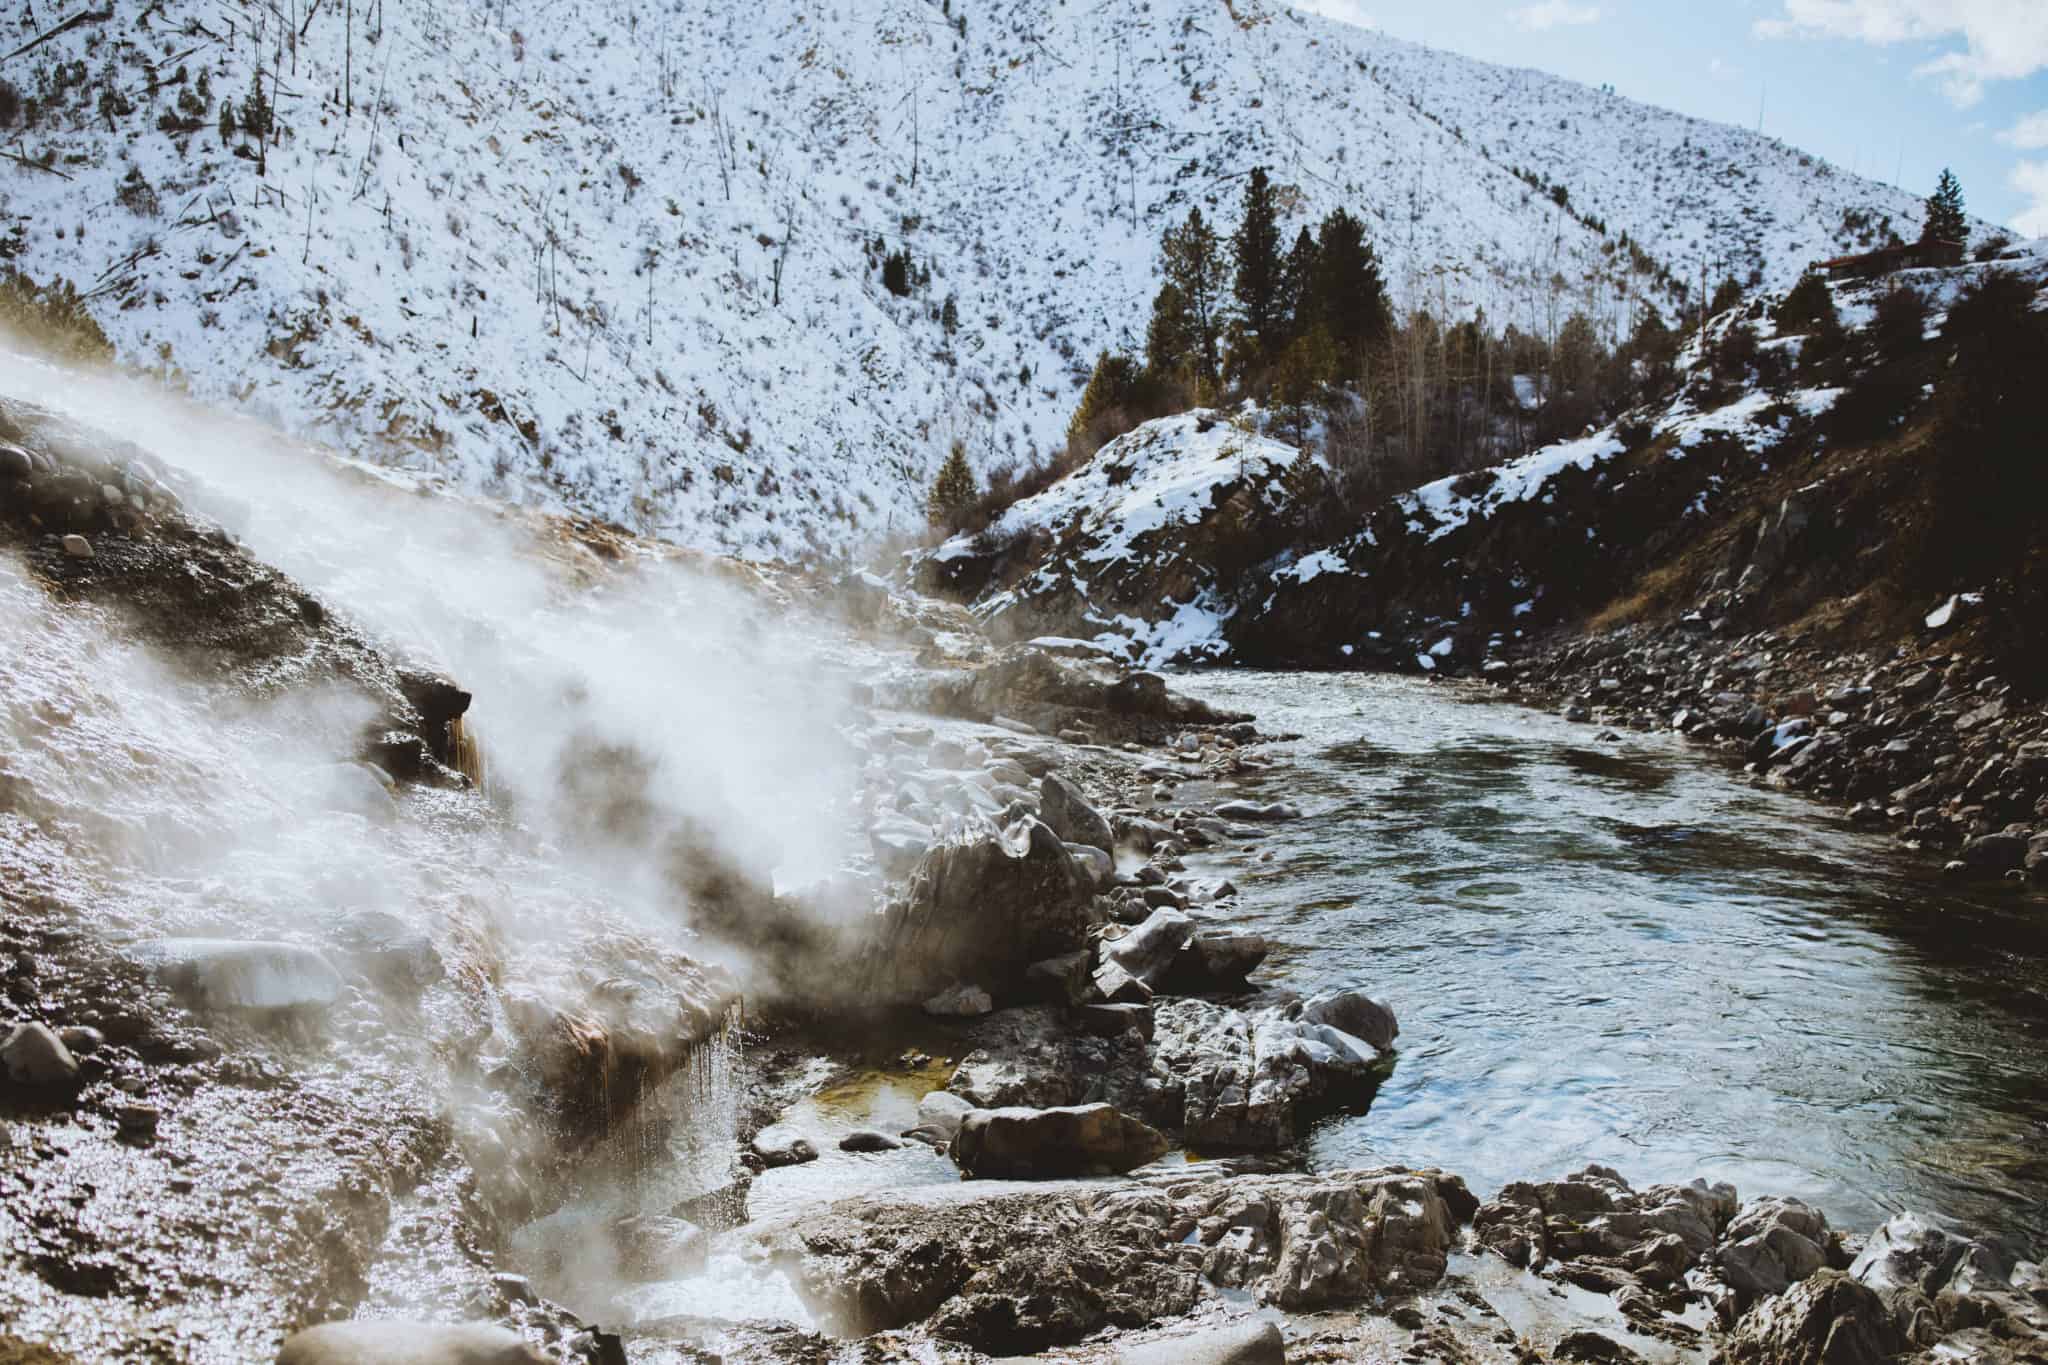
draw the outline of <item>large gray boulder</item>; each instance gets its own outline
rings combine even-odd
[[[981,822],[960,836],[934,846],[919,861],[904,891],[888,903],[849,969],[818,983],[819,991],[848,991],[867,1003],[918,1004],[963,981],[976,983],[998,998],[1020,992],[1029,963],[1082,948],[1089,925],[1090,890],[1059,836],[1048,825],[1029,817],[1001,830]]]
[[[74,1083],[79,1075],[78,1063],[62,1040],[43,1023],[30,1021],[14,1025],[0,1043],[0,1068],[11,1082],[24,1087],[55,1087]]]
[[[1834,1240],[1823,1213],[1796,1199],[1769,1197],[1747,1204],[1729,1224],[1714,1258],[1723,1275],[1745,1303],[1782,1292],[1828,1265]]]
[[[1158,990],[1176,965],[1177,958],[1196,932],[1196,924],[1188,915],[1174,908],[1159,908],[1119,938],[1102,942],[1099,952],[1100,960],[1092,978],[1105,1000],[1121,1000],[1137,996],[1140,1004]]]
[[[260,1011],[304,1011],[325,1009],[339,998],[343,984],[340,975],[321,953],[305,946],[273,941],[194,938],[169,938],[145,944],[137,954],[166,986],[208,1008]]]
[[[1037,1179],[1087,1175],[1120,1174],[1155,1161],[1169,1150],[1166,1138],[1154,1128],[1104,1103],[1045,1109],[1017,1107],[971,1111],[963,1117],[949,1152],[968,1179]]]
[[[453,1325],[398,1321],[353,1321],[327,1324],[302,1331],[285,1342],[276,1365],[546,1365],[546,1358],[509,1330],[482,1324]]]
[[[1284,1340],[1278,1326],[1271,1321],[1247,1320],[1123,1348],[1115,1357],[1116,1365],[1286,1365]]]

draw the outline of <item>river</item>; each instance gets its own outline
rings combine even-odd
[[[1257,845],[1196,855],[1191,870],[1229,876],[1242,890],[1232,918],[1278,945],[1260,977],[1301,990],[1360,983],[1391,1003],[1402,1025],[1398,1063],[1366,1114],[1328,1120],[1310,1140],[1313,1165],[1432,1164],[1460,1173],[1483,1190],[1601,1162],[1637,1182],[1710,1176],[1750,1194],[1795,1194],[1821,1206],[1837,1225],[1861,1230],[1906,1206],[1977,1229],[2040,1236],[2048,1227],[2048,1101],[2042,1045],[2048,1030],[2048,924],[2038,900],[1958,893],[1878,836],[1854,830],[1827,808],[1766,790],[1668,736],[1597,742],[1595,731],[1464,689],[1393,676],[1214,673],[1180,676],[1176,686],[1301,738],[1270,747],[1279,763],[1262,788],[1305,809]]]

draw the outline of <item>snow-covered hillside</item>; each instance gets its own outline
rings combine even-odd
[[[301,433],[515,499],[590,511],[695,545],[765,557],[837,551],[916,524],[929,475],[956,436],[983,466],[1053,450],[1096,350],[1137,341],[1160,230],[1199,202],[1232,221],[1242,174],[1270,163],[1294,225],[1343,204],[1364,215],[1398,295],[1541,330],[1565,310],[1625,313],[1629,297],[1709,272],[1786,283],[1803,264],[1891,225],[1911,236],[1921,212],[1913,196],[1845,175],[1772,140],[1658,111],[1546,76],[1489,67],[1255,0],[854,0],[688,0],[285,0],[51,0],[0,19],[21,106],[8,117],[1,252],[33,280],[73,279],[127,360],[176,366],[203,397],[237,400]],[[245,102],[258,73],[283,129],[258,161],[245,132],[220,135],[220,101]],[[877,248],[909,250],[920,284],[900,299],[883,289]]]

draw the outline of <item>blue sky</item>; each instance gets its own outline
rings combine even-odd
[[[1946,164],[1961,178],[1970,213],[2048,237],[2048,0],[1290,0],[1301,8],[1491,61],[1534,67],[1690,114],[1755,128],[1761,111],[1763,131],[1860,173],[1925,194]]]

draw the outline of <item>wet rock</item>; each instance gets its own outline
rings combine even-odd
[[[90,559],[94,557],[94,549],[91,543],[85,536],[73,533],[65,535],[62,540],[63,553],[68,557],[76,559]]]
[[[1641,1365],[1643,1357],[1601,1333],[1587,1329],[1577,1329],[1562,1336],[1553,1351],[1554,1358],[1561,1361],[1587,1362],[1591,1365]]]
[[[869,1003],[919,1002],[964,980],[979,983],[997,995],[1020,986],[1029,963],[1082,948],[1089,923],[1089,890],[1060,838],[1043,822],[1028,820],[1001,831],[983,825],[965,837],[935,846],[920,860],[905,891],[889,902],[858,962],[836,973],[834,983]]]
[[[1291,1144],[1309,1118],[1337,1108],[1361,1109],[1370,1102],[1383,1072],[1383,1053],[1370,1043],[1327,1024],[1290,1017],[1278,1009],[1248,1013],[1197,1000],[1171,1000],[1155,1004],[1155,1038],[1147,1076],[1148,1110],[1158,1121],[1180,1130],[1189,1145],[1212,1150],[1272,1150]]]
[[[1823,1269],[1779,1296],[1764,1300],[1739,1321],[1726,1345],[1726,1357],[1734,1365],[1881,1365],[1904,1352],[1909,1345],[1877,1293],[1839,1271]]]
[[[19,1086],[38,1088],[52,1088],[70,1085],[79,1078],[79,1064],[60,1038],[44,1024],[30,1021],[15,1024],[0,1045],[0,1064],[10,1081]]]
[[[679,1201],[669,1209],[670,1215],[700,1227],[710,1234],[720,1233],[745,1224],[748,1220],[748,1206],[753,1179],[752,1175],[744,1175],[724,1185]]]
[[[1127,992],[1126,983],[1134,981],[1144,986],[1147,999],[1164,982],[1182,949],[1195,934],[1195,921],[1176,908],[1159,908],[1119,939],[1103,941],[1099,951],[1100,960],[1093,979],[1106,1000],[1119,1001]]]
[[[778,1124],[763,1129],[754,1136],[749,1145],[750,1150],[769,1169],[808,1163],[818,1158],[817,1149],[811,1141],[787,1126]]]
[[[918,1105],[919,1126],[937,1131],[948,1141],[956,1134],[966,1114],[973,1111],[976,1106],[968,1100],[947,1091],[934,1091],[921,1098]]]
[[[93,1055],[106,1045],[107,1039],[105,1033],[99,1028],[80,1025],[63,1027],[57,1031],[58,1038],[74,1057],[83,1057]]]
[[[1115,1356],[1116,1365],[1286,1365],[1284,1340],[1277,1325],[1270,1321],[1245,1321],[1152,1342],[1124,1347]]]
[[[839,1143],[840,1150],[852,1153],[877,1153],[898,1150],[905,1144],[896,1137],[871,1129],[859,1129],[845,1135]]]
[[[1363,1040],[1382,1051],[1390,1049],[1400,1030],[1391,1008],[1354,989],[1316,995],[1303,1004],[1300,1017],[1305,1024],[1326,1026]]]
[[[1109,884],[1115,876],[1114,860],[1107,852],[1087,844],[1068,842],[1066,847],[1091,885],[1098,889]]]
[[[1940,1228],[1921,1215],[1907,1211],[1889,1220],[1874,1233],[1849,1268],[1851,1279],[1881,1293],[1911,1288],[1931,1298],[1951,1288],[1967,1288],[1988,1283],[2002,1287],[2008,1283],[2006,1266],[1992,1249]]]
[[[1076,1098],[1076,1081],[1062,1056],[1042,1042],[1018,1054],[998,1056],[980,1048],[966,1056],[946,1083],[949,1091],[979,1108],[992,1109],[1012,1107],[1052,1108],[1067,1105]]]
[[[1126,675],[1110,685],[1105,694],[1107,708],[1118,713],[1140,715],[1164,715],[1169,710],[1169,690],[1165,679],[1156,673],[1138,672]]]
[[[1093,806],[1073,783],[1058,775],[1049,773],[1040,781],[1041,817],[1065,843],[1086,845],[1100,850],[1106,855],[1114,855],[1115,841],[1109,821]]]
[[[977,986],[962,984],[940,993],[924,1001],[921,1007],[925,1013],[940,1017],[972,1017],[987,1014],[994,1008],[993,1000],[986,991]]]
[[[1282,802],[1263,804],[1246,801],[1229,801],[1216,806],[1213,813],[1221,819],[1260,822],[1279,822],[1300,819],[1302,813],[1298,807]]]
[[[1196,933],[1177,957],[1162,989],[1178,995],[1227,992],[1242,989],[1250,973],[1262,963],[1270,951],[1270,942],[1261,935],[1205,930]]]
[[[1076,1008],[1075,1016],[1082,1029],[1095,1036],[1114,1037],[1134,1031],[1141,1037],[1149,1040],[1154,1036],[1155,1028],[1152,1008],[1148,1005],[1127,1003],[1084,1004]]]
[[[1795,1198],[1764,1198],[1745,1206],[1729,1224],[1714,1258],[1724,1277],[1745,1303],[1758,1298],[1778,1294],[1827,1265],[1831,1237],[1823,1214]]]
[[[181,938],[160,940],[143,946],[137,954],[166,986],[208,1008],[266,1011],[326,1009],[340,996],[343,982],[323,954],[298,945],[269,941]]]
[[[118,1130],[121,1135],[135,1141],[147,1141],[155,1137],[161,1118],[161,1111],[154,1105],[137,1102],[126,1102],[115,1107],[115,1116]]]
[[[1018,1107],[976,1110],[964,1116],[949,1151],[965,1177],[972,1179],[1041,1179],[1081,1175],[1120,1174],[1158,1159],[1168,1151],[1168,1140],[1154,1128],[1105,1104],[1041,1109]]]
[[[2028,854],[2028,836],[2023,833],[1991,833],[1969,839],[1963,844],[1961,860],[1972,874],[1996,877],[2010,870],[2022,867]]]
[[[507,1329],[481,1324],[456,1325],[380,1320],[330,1323],[298,1333],[286,1341],[277,1359],[277,1365],[544,1365],[547,1359]]]

